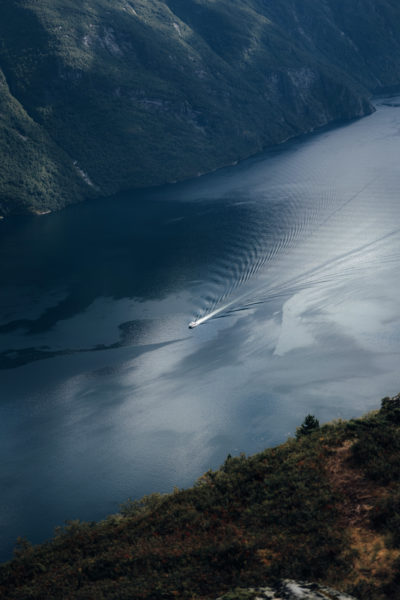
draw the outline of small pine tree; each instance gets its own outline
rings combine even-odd
[[[388,420],[398,424],[400,423],[400,394],[392,398],[388,397],[383,398],[381,402],[381,409],[380,413]]]
[[[308,414],[305,418],[301,426],[296,429],[296,438],[298,439],[315,431],[319,429],[319,421],[312,414]]]

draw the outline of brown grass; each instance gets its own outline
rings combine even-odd
[[[332,486],[338,491],[342,498],[340,509],[341,514],[338,520],[338,526],[344,528],[349,538],[349,547],[354,554],[353,571],[344,583],[349,583],[353,585],[363,582],[373,585],[378,581],[382,583],[392,581],[395,574],[395,564],[400,555],[400,550],[386,547],[384,536],[375,531],[371,526],[370,514],[377,501],[389,495],[389,489],[367,479],[360,470],[353,468],[350,464],[352,440],[346,440],[341,446],[337,448],[327,462],[327,476]]]

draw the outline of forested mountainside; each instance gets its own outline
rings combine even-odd
[[[360,600],[394,600],[400,598],[400,535],[399,524],[400,490],[400,396],[382,399],[381,409],[360,418],[321,426],[312,415],[308,415],[294,437],[281,445],[251,456],[228,457],[219,470],[205,473],[193,487],[168,494],[155,494],[124,505],[119,513],[99,523],[70,522],[56,531],[54,539],[39,546],[31,546],[27,540],[20,540],[13,560],[0,566],[0,597],[9,600],[174,600],[216,600],[253,600],[267,598],[287,598],[350,600],[348,594]],[[284,579],[322,584],[305,587],[296,583],[297,597]],[[263,588],[256,595],[248,587]]]
[[[180,180],[229,164],[291,137],[336,120],[359,117],[373,110],[369,100],[374,91],[400,85],[400,6],[397,0],[44,0],[8,0],[0,4],[0,214],[52,211],[88,196],[110,194],[123,189],[153,185]]]

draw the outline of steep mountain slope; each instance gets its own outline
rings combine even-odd
[[[0,214],[30,210],[52,210],[94,194],[109,194],[124,188],[152,185],[187,178],[256,153],[267,146],[335,120],[362,116],[373,110],[368,99],[374,89],[400,84],[400,7],[392,0],[273,0],[41,0],[9,0],[0,5],[1,128],[0,133]]]
[[[11,94],[4,76],[0,69],[0,154],[1,158],[0,175],[0,213],[6,214],[13,211],[15,207],[22,211],[26,210],[30,211],[53,210],[61,207],[70,201],[71,194],[79,195],[86,193],[80,177],[69,157],[53,142],[47,132],[31,119],[21,105]]]

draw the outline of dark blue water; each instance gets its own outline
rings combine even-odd
[[[237,166],[184,184],[77,205],[54,215],[0,222],[0,416],[1,488],[0,511],[1,559],[7,559],[18,535],[40,542],[67,518],[98,519],[118,510],[119,504],[128,498],[189,485],[207,469],[217,467],[229,453],[253,452],[286,439],[309,411],[322,421],[359,415],[378,406],[379,397],[400,392],[400,283],[400,108],[381,101],[375,114],[360,121],[293,142]],[[188,322],[203,318],[203,324],[189,331]]]

